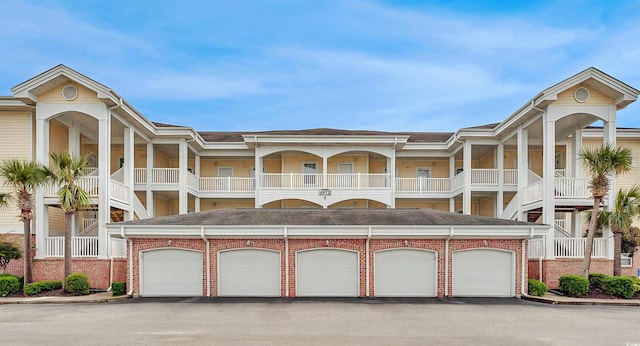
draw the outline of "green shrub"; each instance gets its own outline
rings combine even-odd
[[[66,279],[66,285],[65,289],[68,293],[80,295],[88,295],[90,287],[89,280],[86,274],[79,273],[75,273],[69,275]]]
[[[20,284],[18,278],[12,275],[4,275],[0,277],[0,296],[5,297],[14,294],[20,290]]]
[[[113,282],[112,285],[112,295],[114,296],[118,296],[126,294],[126,283],[124,282]]]
[[[605,281],[608,277],[609,276],[603,274],[597,273],[591,273],[593,274],[589,274],[589,280],[590,288],[593,289],[603,289],[604,279]]]
[[[560,289],[569,296],[575,297],[579,297],[584,295],[589,292],[589,280],[581,276],[575,275],[564,275],[559,278]]]
[[[605,293],[619,297],[629,299],[633,296],[636,291],[636,286],[633,279],[626,277],[607,277],[603,282],[603,289]]]
[[[45,281],[36,282],[25,285],[23,291],[25,295],[30,296],[36,295],[44,291],[49,291],[62,288],[62,282],[58,280],[49,280]]]
[[[528,289],[529,295],[536,296],[543,296],[547,291],[547,287],[545,283],[535,279],[528,279]]]

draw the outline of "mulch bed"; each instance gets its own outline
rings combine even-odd
[[[589,293],[584,296],[580,297],[581,298],[587,298],[602,299],[627,300],[627,299],[610,295],[606,293],[599,289],[592,289]],[[640,300],[640,291],[638,291],[632,296],[631,300]]]

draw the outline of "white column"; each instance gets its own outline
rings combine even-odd
[[[449,212],[455,212],[455,198],[449,198]]]
[[[502,143],[497,146],[496,154],[497,158],[498,180],[499,178],[498,184],[498,188],[496,200],[496,206],[495,217],[502,217],[503,212],[504,208],[504,146]]]
[[[72,121],[70,126],[68,129],[68,152],[74,155],[79,155],[80,151],[80,133],[75,121]]]
[[[396,165],[395,154],[396,154],[395,149],[395,145],[394,147],[391,151],[389,162],[390,168],[391,186],[390,192],[391,196],[390,201],[391,201],[390,208],[395,208],[396,194],[396,168],[395,170]]]
[[[196,152],[194,160],[194,172],[199,182],[200,176],[200,157]],[[199,212],[201,207],[200,198],[194,196],[194,210],[195,212]],[[198,190],[199,188],[199,183],[198,185]]]
[[[528,130],[522,126],[519,125],[517,137],[517,160],[518,180],[517,207],[517,221],[526,221],[525,211],[523,210],[524,198],[524,190],[528,183]]]
[[[554,252],[553,254],[555,233],[554,229],[555,217],[555,121],[551,120],[548,110],[543,117],[543,180],[542,223],[550,226],[546,238],[546,258],[554,258]]]
[[[40,186],[36,192],[35,200],[36,204],[35,213],[35,232],[36,238],[35,242],[36,250],[35,259],[46,258],[46,242],[45,237],[49,236],[48,216],[47,209],[44,203],[44,189]],[[38,118],[36,122],[35,147],[36,145],[36,162],[47,166],[49,162],[49,121],[47,120]]]
[[[110,172],[110,135],[111,131],[110,127],[110,116],[108,113],[106,119],[99,119],[98,144],[98,185],[100,189],[100,193],[98,197],[98,220],[99,230],[98,257],[103,259],[107,257],[107,239],[105,224],[110,222],[109,174]]]
[[[576,129],[572,135],[572,151],[571,162],[572,170],[571,177],[576,178],[582,178],[582,161],[580,155],[582,148],[582,129]]]
[[[608,144],[615,148],[617,144],[616,141],[616,120],[615,113],[616,111],[615,106],[609,106],[609,120],[604,122],[603,144]],[[615,245],[613,239],[613,234],[609,226],[603,229],[603,237],[608,240],[606,241],[607,251],[607,259],[613,260]],[[608,197],[608,204],[604,209],[609,211],[615,200],[617,192],[616,176],[614,172],[609,178],[610,180],[610,184],[607,199]]]
[[[154,196],[150,186],[152,176],[152,172],[154,165],[154,148],[152,143],[147,143],[146,172],[146,204],[147,212],[151,218],[155,216],[154,207]]]
[[[328,175],[327,177],[328,169],[327,167],[328,163],[328,158],[326,157],[322,157],[322,185],[320,185],[324,188],[327,188],[328,186]]]
[[[185,138],[180,139],[179,146],[179,214],[186,214],[188,207],[187,180],[188,153],[188,149]]]
[[[262,175],[262,158],[259,152],[260,152],[259,148],[256,142],[254,161],[255,172],[254,177],[254,187],[255,191],[254,194],[255,208],[262,208],[260,201],[260,190]]]
[[[471,181],[472,177],[471,170],[471,160],[472,148],[471,144],[468,140],[464,142],[463,157],[463,172],[464,176],[463,199],[463,213],[469,215],[471,214]]]
[[[572,219],[571,220],[571,233],[572,237],[577,238],[581,238],[582,236],[582,230],[581,226],[583,221],[581,217],[581,213],[578,211],[573,211],[571,214]]]
[[[134,197],[134,161],[135,133],[134,129],[130,127],[124,127],[123,139],[124,137],[123,146],[124,162],[123,169],[124,185],[130,189],[127,197],[127,201],[129,206],[129,212],[125,214],[125,220],[133,220],[134,209],[133,205]]]

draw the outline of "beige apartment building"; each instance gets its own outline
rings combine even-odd
[[[67,151],[88,156],[89,166],[79,184],[91,194],[92,206],[77,213],[72,225],[74,264],[79,270],[90,271],[96,287],[106,288],[115,279],[128,281],[134,293],[144,295],[233,295],[233,287],[223,286],[222,276],[231,275],[227,282],[241,279],[233,264],[278,262],[271,280],[271,295],[275,295],[274,280],[279,280],[278,295],[291,296],[301,287],[318,287],[318,282],[289,282],[290,263],[341,238],[356,258],[342,260],[339,244],[308,263],[330,263],[334,269],[347,262],[354,263],[360,289],[336,293],[340,295],[372,296],[374,292],[387,289],[376,286],[385,275],[375,270],[384,267],[382,253],[369,257],[374,248],[392,250],[375,242],[396,240],[397,256],[388,261],[409,269],[412,255],[430,265],[429,293],[418,290],[403,295],[521,295],[526,277],[541,278],[554,287],[560,274],[578,272],[584,251],[584,212],[592,208],[587,175],[579,156],[580,149],[610,143],[640,151],[640,129],[616,128],[617,113],[636,100],[640,91],[592,67],[541,91],[499,123],[439,132],[393,132],[320,129],[249,132],[204,132],[184,126],[152,122],[153,114],[143,115],[112,89],[61,64],[12,88],[10,96],[0,97],[0,159],[18,158],[47,164],[50,151]],[[36,279],[61,276],[65,221],[57,201],[55,185],[36,191],[34,271]],[[403,210],[440,211],[458,223],[447,224],[445,216],[432,224],[416,221],[414,230],[408,225],[385,224],[374,216],[383,209],[396,209],[385,215],[396,221]],[[595,242],[593,255],[595,271],[610,273],[613,254],[611,232],[607,230]],[[184,271],[184,267],[168,268],[183,259],[194,264],[191,290],[164,286],[161,279]],[[315,217],[330,216],[338,208],[341,217],[358,221],[329,223],[295,218],[295,225],[280,219],[276,225],[266,215],[293,215],[292,211],[309,212]],[[463,282],[477,280],[473,273],[489,267],[505,274],[475,291],[463,291]],[[15,209],[0,210],[0,232],[20,234],[22,228]],[[634,185],[640,177],[640,166],[634,166],[631,173],[615,178],[611,192]],[[251,226],[213,220],[217,217],[248,217],[247,208],[260,215]],[[184,224],[175,224],[175,215],[206,212],[213,218],[198,225],[180,218]],[[623,261],[625,273],[634,275],[639,261],[626,255]],[[289,241],[310,244],[303,252],[289,253]],[[221,244],[231,239],[237,252],[227,258]],[[476,223],[480,226],[457,233],[456,228]],[[271,244],[257,250],[253,244],[266,241]],[[454,213],[469,217],[468,222],[445,213]],[[214,210],[236,208],[236,214]],[[414,274],[425,268],[418,263]],[[267,272],[263,267],[251,275]],[[376,231],[383,223],[386,231]],[[400,281],[403,285],[420,284]]]

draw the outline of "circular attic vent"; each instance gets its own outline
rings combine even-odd
[[[590,92],[587,88],[583,87],[579,87],[575,90],[574,95],[574,99],[578,102],[582,103],[588,101],[590,97]]]
[[[71,101],[76,99],[78,95],[78,90],[75,86],[71,85],[66,85],[62,90],[62,96],[63,96],[65,100]]]

